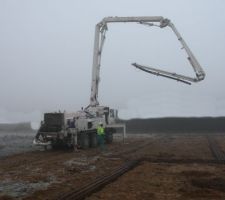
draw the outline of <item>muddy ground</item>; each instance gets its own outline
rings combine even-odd
[[[0,199],[23,199],[27,200],[40,199],[56,199],[69,192],[79,188],[91,181],[112,171],[128,160],[136,159],[143,157],[155,160],[159,159],[172,160],[196,160],[196,162],[163,163],[144,161],[139,165],[122,176],[115,181],[107,185],[99,191],[86,198],[90,200],[105,199],[169,199],[225,199],[225,164],[209,162],[215,159],[210,150],[207,138],[205,134],[192,134],[143,134],[139,135],[129,134],[124,144],[121,137],[117,135],[113,144],[107,146],[107,148],[103,153],[98,149],[79,150],[78,152],[59,150],[52,150],[32,149],[31,145],[28,141],[33,139],[26,138],[28,143],[23,143],[22,153],[5,156],[0,159]],[[212,134],[223,152],[225,149],[225,134]],[[198,160],[206,162],[197,162]],[[14,143],[13,147],[17,146]]]

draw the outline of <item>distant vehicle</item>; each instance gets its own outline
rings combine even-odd
[[[151,74],[168,78],[188,84],[192,82],[199,82],[205,78],[205,73],[195,57],[171,21],[160,16],[150,16],[145,17],[107,17],[97,24],[95,28],[95,35],[93,59],[91,92],[90,103],[87,107],[74,113],[63,113],[59,112],[55,113],[45,113],[44,118],[33,142],[36,145],[52,145],[52,147],[64,146],[77,148],[78,147],[85,149],[89,147],[97,147],[96,130],[99,123],[103,123],[105,130],[105,137],[106,143],[111,143],[113,140],[113,135],[116,131],[115,127],[118,118],[118,114],[117,110],[109,108],[108,106],[100,106],[98,100],[98,90],[100,79],[100,74],[101,56],[105,39],[105,34],[108,29],[107,24],[112,23],[121,23],[134,22],[143,25],[150,26],[156,26],[161,28],[170,27],[175,34],[182,45],[182,47],[186,52],[190,63],[195,71],[196,77],[194,78],[149,67],[134,63],[132,65],[141,70]]]

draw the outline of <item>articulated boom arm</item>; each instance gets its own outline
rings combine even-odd
[[[196,74],[196,78],[189,77],[182,75],[161,70],[150,67],[145,66],[134,63],[132,65],[139,69],[152,74],[176,80],[185,83],[190,84],[190,82],[197,82],[203,80],[205,76],[205,74],[202,68],[193,54],[173,24],[167,19],[160,16],[154,16],[150,17],[108,17],[104,18],[101,22],[96,25],[95,30],[94,52],[93,56],[92,79],[91,93],[90,102],[90,106],[95,106],[99,105],[98,98],[98,90],[100,78],[100,72],[101,56],[105,38],[106,31],[108,30],[107,25],[109,23],[121,23],[134,22],[148,26],[157,26],[163,28],[167,26],[171,28],[181,43],[186,52],[188,56],[188,59],[194,70]]]

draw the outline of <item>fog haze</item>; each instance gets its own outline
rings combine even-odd
[[[26,121],[39,122],[44,112],[59,111],[57,110],[75,111],[89,104],[95,23],[107,16],[162,16],[170,19],[175,25],[199,61],[206,73],[206,80],[190,86],[175,81],[153,76],[138,70],[131,66],[133,62],[187,75],[195,76],[186,58],[187,57],[176,37],[169,28],[160,29],[156,27],[149,28],[145,26],[133,23],[127,24],[115,24],[109,25],[102,57],[101,78],[99,93],[100,104],[105,105],[119,109],[119,117],[124,118],[138,118],[176,116],[225,116],[225,108],[224,76],[225,50],[225,2],[221,0],[210,1],[206,0],[197,0],[181,1],[177,0],[165,1],[138,0],[108,1],[98,0],[94,1],[80,0],[69,0],[65,1],[53,0],[0,0],[0,122],[15,122]]]

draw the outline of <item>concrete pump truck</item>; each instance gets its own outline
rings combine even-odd
[[[155,26],[162,29],[167,27],[171,28],[187,54],[187,58],[193,68],[196,75],[194,78],[150,67],[145,66],[135,63],[132,64],[134,67],[151,74],[168,78],[188,84],[201,81],[205,78],[205,73],[199,63],[182,37],[173,24],[169,19],[158,16],[147,16],[143,17],[106,17],[96,25],[95,30],[94,50],[93,55],[92,75],[91,90],[90,103],[87,107],[76,112],[68,113],[62,112],[45,113],[44,118],[33,142],[36,145],[52,145],[52,147],[63,146],[73,147],[77,148],[78,147],[85,149],[89,147],[97,147],[96,130],[99,123],[103,123],[105,130],[105,139],[106,143],[111,143],[113,140],[113,134],[116,131],[115,126],[118,116],[117,110],[109,108],[110,107],[100,105],[98,99],[98,91],[100,79],[100,74],[101,58],[106,32],[108,29],[108,24],[117,23],[136,23],[150,27]]]

